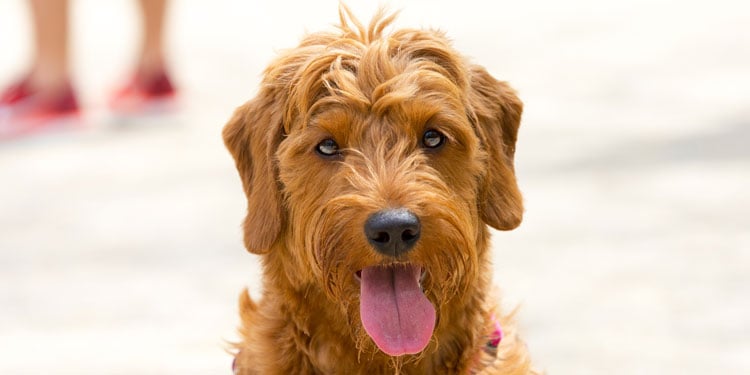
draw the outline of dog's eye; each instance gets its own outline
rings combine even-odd
[[[316,147],[316,152],[321,155],[325,157],[335,156],[340,154],[339,147],[337,143],[332,139],[329,138],[322,141]]]
[[[445,136],[441,133],[435,130],[427,130],[423,136],[422,142],[425,148],[429,148],[433,148],[431,149],[437,148],[444,144],[445,140]]]

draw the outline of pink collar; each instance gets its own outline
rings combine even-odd
[[[503,338],[503,333],[502,328],[496,316],[492,314],[489,322],[492,329],[491,333],[486,336],[485,335],[486,343],[476,355],[473,366],[470,370],[469,374],[477,374],[487,367],[492,365],[497,358],[498,348]]]
[[[503,336],[503,332],[500,324],[498,320],[493,313],[490,318],[491,322],[494,327],[492,334],[488,337],[489,339],[486,346],[495,349],[497,348],[502,340]]]

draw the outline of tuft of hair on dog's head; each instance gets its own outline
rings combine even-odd
[[[372,41],[382,38],[384,30],[391,25],[398,16],[399,11],[389,12],[386,7],[381,6],[372,18],[370,23],[366,29],[347,5],[342,2],[339,5],[339,18],[340,24],[335,26],[341,31],[343,37],[361,41],[363,43],[368,44]]]
[[[479,179],[477,210],[485,223],[499,230],[509,230],[519,226],[523,212],[522,198],[517,186],[513,164],[516,139],[523,105],[509,85],[494,78],[483,68],[469,63],[455,51],[443,33],[437,31],[409,29],[386,31],[398,15],[381,9],[366,28],[343,3],[339,9],[340,24],[337,31],[310,34],[295,48],[283,52],[265,71],[260,89],[255,97],[237,109],[223,131],[224,142],[235,160],[247,199],[247,215],[244,222],[245,247],[252,253],[265,254],[276,245],[288,224],[288,211],[279,174],[278,150],[281,143],[297,130],[305,127],[312,116],[332,105],[343,105],[361,112],[379,114],[389,106],[414,96],[420,89],[417,79],[430,78],[429,84],[451,92],[461,103],[478,139],[483,172]]]

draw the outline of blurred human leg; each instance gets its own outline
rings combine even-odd
[[[68,60],[68,22],[69,0],[29,0],[34,28],[34,59],[29,78],[31,86],[43,94],[51,93],[64,87],[68,82],[69,65]]]
[[[141,48],[134,74],[130,81],[114,95],[110,102],[110,108],[116,112],[123,114],[155,111],[160,112],[171,107],[175,93],[175,89],[167,72],[164,54],[164,23],[168,4],[166,0],[138,0],[142,16],[142,25]]]
[[[146,74],[153,73],[163,69],[164,63],[163,40],[164,21],[166,12],[167,4],[167,0],[139,0],[142,17],[142,31],[141,52],[138,64],[138,70]]]
[[[24,76],[0,94],[0,138],[10,137],[43,128],[47,125],[55,125],[59,120],[78,115],[78,103],[70,82],[68,56],[68,0],[29,0],[34,32],[34,53],[30,69]]]

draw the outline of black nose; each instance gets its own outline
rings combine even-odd
[[[420,222],[418,217],[413,213],[406,209],[385,209],[372,214],[367,220],[364,227],[367,238],[370,244],[374,246],[377,251],[385,255],[396,257],[402,255],[411,250],[420,237]]]

